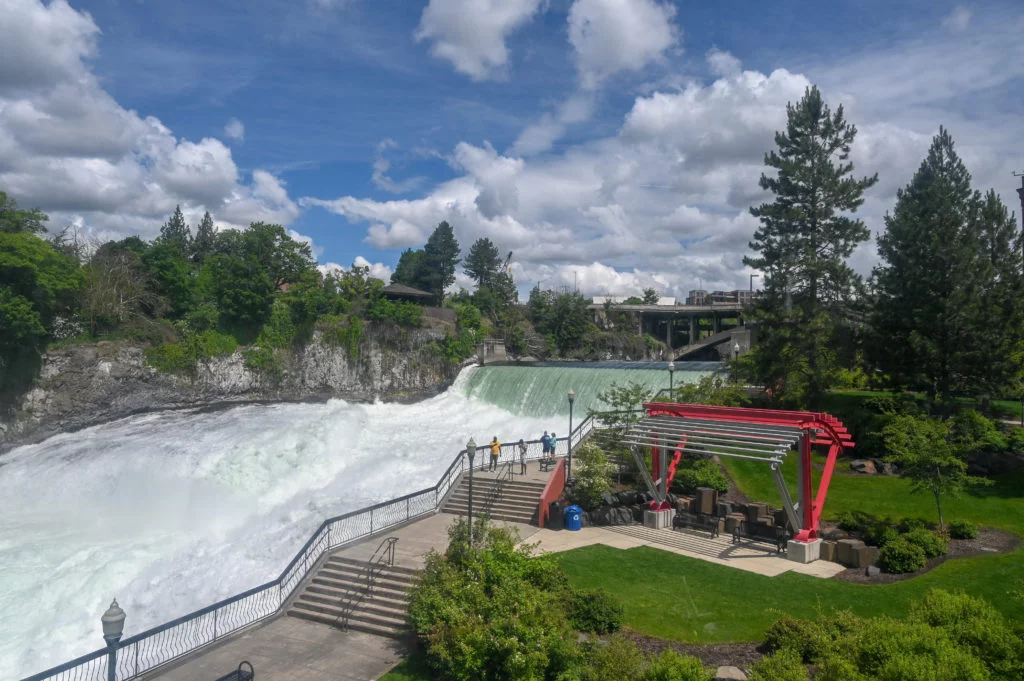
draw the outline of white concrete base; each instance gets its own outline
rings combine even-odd
[[[674,509],[667,509],[658,511],[644,510],[644,525],[649,528],[656,529],[672,529],[672,520],[675,514]]]
[[[822,541],[821,539],[816,539],[809,542],[789,541],[787,544],[787,558],[792,561],[805,564],[819,560]]]

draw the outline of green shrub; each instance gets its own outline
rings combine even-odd
[[[234,336],[209,329],[194,336],[190,340],[194,344],[196,359],[201,360],[207,360],[216,357],[230,356],[236,351],[238,345]]]
[[[196,365],[195,357],[186,346],[176,343],[169,343],[146,349],[144,353],[147,363],[163,373],[181,374],[188,373],[194,370]]]
[[[956,539],[973,539],[977,537],[979,533],[977,524],[967,521],[959,520],[951,522],[948,527],[951,538]]]
[[[363,323],[361,319],[353,314],[346,318],[341,316],[332,316],[321,319],[318,325],[322,332],[322,338],[324,342],[332,346],[345,348],[350,358],[355,359],[359,357],[359,347],[363,334]]]
[[[256,347],[247,349],[243,354],[245,366],[265,378],[272,379],[278,378],[282,373],[282,364],[272,348]]]
[[[799,655],[791,651],[783,650],[765,657],[755,664],[749,677],[750,681],[807,681],[807,671],[801,662]]]
[[[918,517],[916,518],[908,517],[901,519],[897,526],[900,533],[905,533],[920,529],[928,529],[930,526],[930,522],[926,519]]]
[[[603,590],[593,591],[573,591],[570,596],[569,616],[570,624],[577,630],[597,634],[606,634],[618,631],[621,627],[624,614],[623,606],[615,597]]]
[[[867,621],[855,639],[849,642],[853,659],[860,672],[869,678],[884,681],[980,681],[989,679],[990,675],[983,662],[966,649],[961,648],[941,629],[917,623],[900,622],[887,617],[881,617]]]
[[[924,550],[919,546],[908,541],[905,536],[901,536],[889,542],[880,550],[878,562],[880,568],[890,573],[899,574],[913,572],[924,567],[926,559]]]
[[[406,301],[392,301],[385,298],[379,298],[371,303],[367,309],[367,317],[373,321],[392,322],[402,326],[417,327],[421,324],[423,313],[423,307],[414,303]]]
[[[642,652],[635,643],[619,635],[615,635],[608,641],[607,645],[599,645],[594,648],[591,654],[589,664],[581,675],[582,681],[605,681],[635,679],[642,679],[647,667],[647,660]]]
[[[719,465],[708,459],[701,457],[684,457],[679,462],[673,482],[673,486],[685,493],[692,493],[699,487],[709,487],[715,489],[720,493],[726,493],[729,488],[729,480],[722,471]]]
[[[1008,447],[1011,451],[1018,452],[1024,452],[1024,428],[1017,427],[1019,428],[1013,428],[1010,432],[1008,440]]]
[[[868,527],[864,534],[864,540],[867,544],[879,547],[883,547],[890,541],[900,536],[898,531],[887,522],[878,522]]]
[[[1011,628],[1002,615],[984,600],[961,593],[952,593],[942,590],[935,589],[928,592],[922,601],[912,603],[909,617],[910,621],[941,629],[960,646],[967,648],[1001,678],[1024,678],[1024,641]]]
[[[653,659],[642,677],[642,681],[709,681],[712,676],[703,666],[700,660],[691,656],[681,655],[670,649],[666,649],[657,657]]]
[[[858,532],[867,527],[878,523],[879,519],[872,514],[857,510],[855,511],[846,511],[841,514],[838,521],[840,529],[850,532]]]
[[[827,630],[820,624],[814,620],[797,619],[787,615],[780,618],[770,625],[764,636],[764,648],[767,653],[788,652],[796,654],[801,661],[808,663],[814,662],[824,654],[831,644],[831,638]]]
[[[934,558],[946,554],[947,548],[946,542],[935,533],[925,529],[916,529],[901,535],[904,539],[912,544],[919,546],[924,552],[926,559]]]
[[[604,452],[595,444],[590,441],[580,446],[575,452],[576,464],[573,471],[576,483],[572,490],[573,499],[588,511],[594,510],[602,504],[601,495],[610,489],[612,469]]]

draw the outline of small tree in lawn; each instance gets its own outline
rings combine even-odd
[[[968,486],[978,484],[991,484],[989,480],[967,475],[967,464],[959,447],[954,443],[949,422],[900,414],[882,429],[882,437],[891,458],[902,467],[904,476],[911,480],[911,492],[927,491],[932,493],[936,503],[940,528],[944,528],[942,497],[958,497]]]

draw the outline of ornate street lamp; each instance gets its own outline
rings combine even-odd
[[[733,348],[734,354],[734,360],[736,357],[737,359],[740,352],[740,346],[737,341],[737,343],[735,343]]]
[[[114,599],[110,606],[101,618],[103,636],[108,648],[108,670],[107,677],[108,681],[116,681],[116,672],[118,644],[123,634],[123,627],[126,615]]]
[[[566,483],[571,484],[572,450],[573,424],[573,408],[575,397],[575,393],[571,388],[568,392],[569,410],[569,425],[568,448],[568,455],[566,473]]]
[[[474,460],[477,447],[474,439],[471,436],[466,445],[466,449],[469,460],[469,479],[468,502],[468,509],[469,533],[470,545],[472,545],[473,532],[472,523],[473,497],[473,476]]]
[[[673,379],[675,367],[674,361],[670,359],[667,368],[670,375],[670,400],[674,392],[674,381]]]

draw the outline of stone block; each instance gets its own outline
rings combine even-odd
[[[824,540],[821,547],[820,554],[820,559],[832,562],[836,562],[837,550],[836,542],[831,540]]]
[[[757,522],[759,517],[766,515],[765,511],[766,509],[766,504],[758,503],[751,503],[747,505],[746,515],[749,522]]]
[[[852,567],[856,567],[856,559],[855,552],[865,546],[863,541],[855,539],[843,539],[838,541],[837,546],[837,562]]]
[[[684,497],[682,497],[677,500],[676,509],[681,512],[691,512],[691,500]]]
[[[712,515],[716,509],[717,501],[717,491],[711,488],[701,487],[696,489],[697,495],[697,512],[701,514]]]
[[[850,466],[853,471],[865,474],[870,474],[872,475],[877,473],[877,469],[873,460],[865,459],[855,459],[850,462]]]
[[[865,568],[877,562],[879,551],[879,547],[867,546],[862,546],[854,549],[853,562],[850,567]]]
[[[719,666],[715,672],[714,681],[747,681],[748,677],[742,670],[734,666]]]
[[[675,512],[670,509],[665,510],[654,511],[648,510],[644,511],[644,525],[649,528],[656,529],[664,529],[672,527],[672,522]]]
[[[878,576],[881,572],[880,568],[874,565],[869,565],[866,569],[865,575],[869,577],[873,577]]]
[[[732,509],[732,504],[729,502],[719,501],[717,505],[717,511],[716,515],[724,518],[733,512]]]
[[[741,526],[746,517],[743,514],[733,513],[725,517],[724,522],[724,530],[729,533],[732,533],[738,530]]]
[[[787,545],[786,556],[789,560],[800,563],[808,563],[816,561],[820,558],[820,550],[823,539],[816,539],[809,542],[789,541]]]
[[[773,512],[774,524],[779,527],[785,527],[788,523],[788,518],[786,513],[784,509],[780,509]]]

